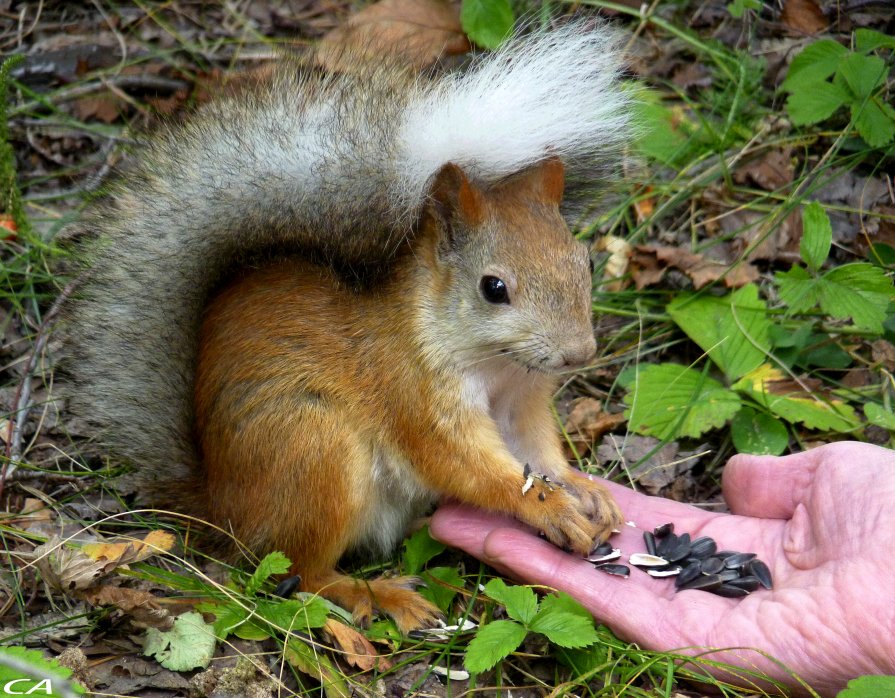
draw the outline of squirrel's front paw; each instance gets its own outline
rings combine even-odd
[[[536,477],[523,497],[528,500],[524,519],[541,530],[551,542],[560,547],[569,549],[583,555],[590,551],[596,541],[605,539],[624,521],[621,512],[606,488],[595,481],[584,478],[575,477],[572,483],[561,484]]]

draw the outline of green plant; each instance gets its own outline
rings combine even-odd
[[[781,89],[789,93],[785,106],[795,125],[813,125],[828,119],[845,107],[849,108],[852,122],[858,133],[869,146],[883,147],[895,140],[895,111],[889,102],[887,78],[892,68],[892,56],[885,60],[879,53],[883,50],[895,50],[895,38],[870,29],[857,29],[853,35],[853,51],[831,39],[817,41],[807,46],[793,59]]]
[[[894,289],[884,269],[868,263],[854,263],[820,271],[831,247],[832,233],[829,220],[819,203],[806,205],[800,253],[805,265],[777,274],[777,292],[785,307],[775,314],[760,296],[758,287],[752,283],[724,297],[704,293],[681,293],[667,307],[667,312],[678,327],[705,352],[709,360],[700,368],[670,363],[651,365],[623,373],[619,380],[629,391],[624,400],[631,430],[660,438],[695,437],[731,422],[732,441],[741,452],[781,453],[788,443],[787,424],[801,424],[810,429],[850,432],[861,426],[854,408],[836,390],[811,390],[791,371],[793,364],[837,360],[835,352],[818,359],[815,331],[818,317],[827,316],[841,320],[850,319],[853,325],[829,328],[826,339],[838,331],[880,336]],[[709,375],[712,367],[721,371],[722,381]],[[793,325],[788,317],[799,314],[805,318]],[[868,417],[877,414],[883,411],[871,408]]]
[[[72,696],[85,694],[84,688],[71,680],[72,670],[44,657],[40,651],[21,647],[0,647],[0,686],[4,687],[4,695],[28,695],[55,696],[59,698],[68,698]]]
[[[535,593],[531,588],[523,586],[509,586],[499,579],[493,579],[484,586],[486,595],[504,606],[509,619],[492,621],[480,627],[467,647],[464,662],[469,672],[478,673],[489,669],[518,648],[529,633],[537,633],[546,637],[551,643],[564,648],[581,648],[593,644],[598,639],[592,615],[565,593],[547,595],[539,602]]]
[[[515,21],[515,16],[509,0],[462,0],[460,17],[463,30],[474,43],[487,49],[495,49],[511,35]]]

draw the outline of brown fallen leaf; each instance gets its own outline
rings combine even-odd
[[[55,590],[68,593],[89,588],[105,575],[114,570],[117,564],[113,562],[93,560],[80,550],[64,546],[60,537],[55,536],[34,550],[34,564],[47,584]]]
[[[461,27],[459,16],[459,6],[440,0],[380,0],[352,16],[344,25],[329,32],[317,46],[316,61],[329,70],[351,71],[351,61],[344,60],[347,51],[354,57],[359,53],[373,60],[380,60],[384,57],[396,57],[418,70],[430,67],[442,56],[464,54],[471,46]]]
[[[108,561],[120,566],[142,561],[155,554],[168,551],[173,547],[175,540],[173,535],[164,531],[157,530],[149,532],[142,540],[129,540],[122,542],[107,542],[86,544],[82,548],[83,553],[92,559],[98,561]]]
[[[174,616],[166,609],[161,606],[157,598],[147,591],[107,585],[103,585],[82,591],[78,595],[93,606],[113,606],[124,612],[137,624],[143,627],[152,627],[162,630],[170,630],[173,626]]]
[[[23,529],[27,529],[35,524],[46,523],[56,518],[55,512],[41,500],[36,498],[26,498],[16,520],[16,524]],[[0,431],[1,433],[4,425],[0,424]]]
[[[814,0],[786,0],[780,18],[783,23],[791,30],[800,35],[809,34],[813,35],[825,30],[829,24],[818,3]]]
[[[759,278],[758,269],[749,263],[742,263],[732,266],[706,258],[702,254],[693,253],[677,247],[648,245],[637,245],[631,260],[631,274],[638,289],[658,282],[663,276],[667,268],[675,268],[687,275],[697,290],[714,281],[722,280],[726,288],[739,288],[755,281]]]
[[[387,658],[380,655],[372,644],[368,641],[366,637],[349,626],[331,618],[327,620],[323,630],[342,653],[340,656],[351,665],[356,667],[362,671],[369,671],[375,669],[379,671],[385,671],[392,668],[392,664]]]
[[[122,115],[127,113],[129,106],[126,101],[111,93],[110,93],[97,96],[85,97],[74,101],[71,105],[72,114],[79,120],[85,122],[94,120],[109,124],[116,122]]]
[[[794,169],[790,148],[772,150],[765,152],[762,157],[751,160],[739,166],[733,175],[734,181],[740,184],[751,183],[767,191],[776,191],[791,183],[794,177]]]
[[[592,450],[597,442],[603,435],[619,426],[625,422],[624,414],[612,414],[604,411],[600,402],[594,398],[584,397],[573,401],[570,411],[565,423],[565,429],[579,456],[584,456]],[[568,453],[569,457],[574,457],[575,453]]]

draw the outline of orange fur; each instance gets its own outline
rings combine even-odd
[[[359,582],[334,572],[340,557],[355,549],[390,545],[390,532],[440,494],[514,516],[544,531],[552,541],[584,553],[619,522],[620,514],[603,486],[570,474],[554,428],[548,401],[557,381],[545,373],[526,371],[499,357],[483,376],[522,373],[494,394],[515,390],[519,395],[484,409],[473,400],[465,366],[430,335],[443,326],[436,320],[458,303],[455,289],[463,269],[444,260],[458,254],[445,249],[445,222],[436,214],[425,216],[420,235],[382,284],[361,291],[346,284],[332,270],[300,260],[283,261],[248,273],[225,289],[209,306],[202,329],[195,403],[209,517],[255,549],[285,551],[308,591],[318,592],[350,608],[361,622],[377,609],[392,615],[404,631],[433,622],[438,610],[409,588],[411,580],[400,578]],[[443,201],[492,231],[497,221],[522,237],[537,234],[541,245],[577,245],[565,229],[553,230],[559,214],[533,202],[531,177],[481,192],[456,169],[445,174]],[[538,480],[525,496],[522,458],[553,482]],[[555,166],[540,175],[543,200],[555,199]],[[531,254],[544,254],[535,243],[521,240]],[[468,230],[463,240],[482,233]],[[474,239],[471,250],[485,244]]]

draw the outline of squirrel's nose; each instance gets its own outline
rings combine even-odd
[[[566,366],[571,368],[585,365],[596,354],[596,342],[593,335],[588,335],[573,343],[564,348],[562,355]]]

